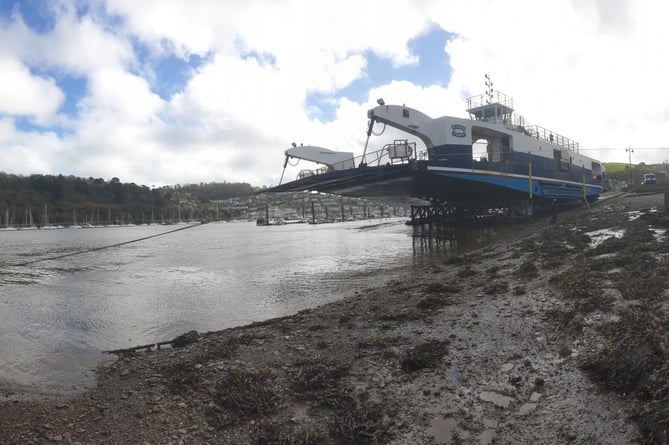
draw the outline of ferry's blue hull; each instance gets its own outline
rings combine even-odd
[[[298,191],[309,190],[355,197],[393,197],[416,198],[433,202],[484,202],[498,200],[519,200],[531,198],[536,201],[547,200],[570,200],[595,199],[603,190],[600,178],[593,178],[592,172],[581,167],[571,166],[563,171],[557,171],[540,158],[533,158],[531,164],[529,158],[506,163],[469,160],[460,162],[451,157],[447,160],[413,161],[409,163],[392,165],[364,166],[355,169],[336,171],[308,177],[273,188],[271,191]],[[520,158],[521,154],[515,153]]]

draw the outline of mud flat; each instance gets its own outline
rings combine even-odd
[[[343,300],[291,316],[217,332],[184,334],[172,348],[119,354],[118,360],[99,369],[98,386],[75,399],[34,402],[7,399],[0,404],[0,440],[4,443],[98,443],[403,444],[667,443],[669,395],[669,297],[667,290],[669,244],[665,232],[669,225],[662,194],[642,196],[623,195],[588,208],[560,214],[555,225],[544,219],[518,225],[518,237],[459,257],[444,258],[421,270],[408,270],[388,284],[362,289]]]

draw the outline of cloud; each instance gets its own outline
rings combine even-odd
[[[0,114],[6,114],[16,116],[24,116],[33,120],[37,124],[47,124],[53,119],[56,112],[64,100],[64,95],[52,78],[36,76],[32,74],[28,68],[16,60],[0,57]]]
[[[514,96],[516,109],[531,123],[542,125],[592,148],[657,147],[665,145],[668,95],[663,87],[669,61],[662,56],[669,32],[663,22],[669,7],[659,0],[561,0],[553,2],[476,0],[369,2],[344,1],[329,3],[294,0],[233,2],[162,0],[102,0],[92,3],[38,2],[50,19],[44,27],[36,27],[23,6],[10,12],[0,24],[0,119],[3,126],[0,152],[24,156],[28,161],[13,164],[16,173],[70,173],[83,176],[114,177],[147,185],[226,180],[268,185],[279,182],[284,151],[293,141],[361,154],[366,142],[366,113],[380,96],[388,103],[403,103],[435,117],[448,114],[466,117],[465,97],[483,92],[483,73],[491,73],[496,89]],[[634,150],[639,161],[663,161],[669,155],[659,150]],[[606,161],[623,160],[625,153],[603,150],[590,152]],[[387,140],[371,138],[368,150],[379,149]],[[407,137],[387,128],[385,137]]]
[[[64,149],[64,145],[54,133],[49,132],[39,133],[18,131],[13,119],[0,117],[0,145],[2,153],[2,171],[9,173],[51,172],[51,166],[57,163]],[[66,174],[67,169],[58,172]]]

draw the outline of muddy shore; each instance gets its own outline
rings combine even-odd
[[[546,217],[517,225],[517,236],[462,256],[438,258],[427,268],[402,271],[392,282],[358,291],[351,297],[291,316],[217,332],[184,334],[172,347],[118,354],[118,360],[98,369],[98,386],[73,399],[38,401],[7,400],[0,402],[0,442],[12,444],[59,443],[169,444],[192,443],[269,444],[522,444],[667,443],[669,423],[669,294],[666,286],[669,269],[668,215],[664,209],[663,194],[639,196],[622,195],[587,208],[561,213],[554,225]]]

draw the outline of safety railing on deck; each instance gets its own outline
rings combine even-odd
[[[525,127],[529,134],[531,136],[558,146],[575,152],[579,152],[579,143],[542,127],[535,125]]]
[[[385,145],[382,149],[357,156],[353,158],[353,168],[357,168],[361,166],[370,166],[393,165],[406,164],[413,160],[420,160],[427,159],[427,151],[423,151],[417,152],[416,143],[403,140],[395,140],[394,143]],[[349,160],[312,170],[303,170],[299,172],[298,179],[302,179],[306,177],[328,173],[335,171],[351,169],[350,158]]]

